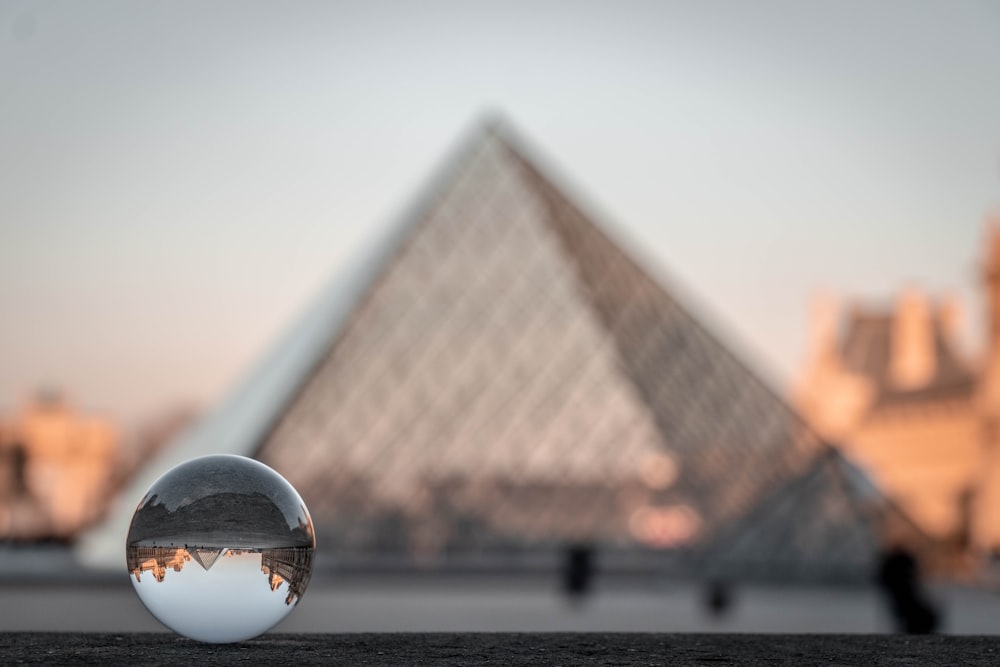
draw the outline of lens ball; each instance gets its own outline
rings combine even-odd
[[[293,487],[273,469],[251,458],[229,455],[213,455],[192,459],[169,470],[152,485],[133,515],[126,542],[126,559],[133,585],[143,604],[160,622],[181,635],[204,642],[223,643],[246,640],[263,633],[285,618],[300,600],[310,579],[315,548],[314,526],[304,503]]]

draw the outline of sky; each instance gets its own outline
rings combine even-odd
[[[138,581],[132,576],[132,583],[146,608],[163,624],[188,637],[212,643],[225,643],[252,638],[270,629],[296,608],[285,603],[289,585],[284,581],[276,590],[270,590],[268,574],[262,573],[262,557],[260,553],[233,553],[227,550],[206,570],[194,560],[183,564],[180,573],[168,569],[162,581],[157,581],[152,572],[142,572]]]
[[[1000,6],[995,0],[847,2],[302,2],[68,2],[0,0],[0,414],[11,411],[37,388],[61,389],[86,408],[135,425],[184,403],[209,407],[222,398],[352,258],[397,222],[457,140],[486,114],[500,111],[583,197],[586,208],[611,225],[710,326],[780,391],[789,387],[805,357],[809,297],[819,290],[885,304],[906,284],[963,298],[970,352],[981,320],[978,279],[988,214],[1000,206]]]

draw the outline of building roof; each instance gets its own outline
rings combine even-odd
[[[846,369],[871,380],[876,392],[875,408],[952,398],[970,398],[975,389],[976,379],[953,348],[944,331],[940,318],[930,317],[927,324],[931,329],[931,346],[927,352],[932,356],[933,374],[927,382],[915,387],[900,388],[893,382],[891,367],[894,346],[893,329],[896,315],[890,312],[855,309],[849,319],[841,347],[841,353]]]

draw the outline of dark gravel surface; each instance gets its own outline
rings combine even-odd
[[[261,664],[427,665],[813,665],[1000,665],[1000,638],[972,636],[833,635],[606,634],[485,634],[274,634],[232,645],[206,645],[167,634],[27,633],[0,633],[0,664],[131,664],[136,665],[189,664],[201,666],[247,662]]]

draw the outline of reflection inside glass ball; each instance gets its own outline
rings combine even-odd
[[[126,560],[133,584],[143,604],[160,622],[180,634],[200,641],[221,643],[253,638],[274,626],[292,610],[302,596],[310,578],[315,544],[313,525],[305,505],[293,487],[271,468],[252,459],[227,454],[190,459],[167,472],[153,484],[134,513],[126,542]]]

